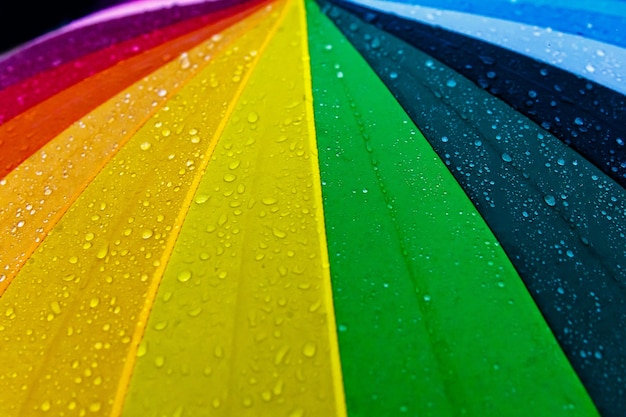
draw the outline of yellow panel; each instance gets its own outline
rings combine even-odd
[[[312,104],[302,2],[291,2],[286,18],[261,58],[219,142],[196,194],[163,279],[140,347],[124,410],[123,416],[292,416],[344,416],[345,412],[324,231],[321,193],[312,112]]]
[[[182,86],[186,80],[206,66],[208,57],[219,52],[267,14],[262,11],[224,31],[218,36],[193,49],[111,99],[76,123],[49,143],[0,181],[0,297],[23,264],[78,196],[116,152],[158,108]]]
[[[219,55],[215,56],[204,70],[181,90],[138,131],[85,190],[21,270],[0,300],[0,417],[49,415],[60,416],[107,415],[115,411],[116,397],[125,387],[130,369],[124,367],[129,355],[134,357],[152,301],[184,217],[205,167],[225,124],[224,116],[229,114],[261,45],[278,18],[278,12],[273,12],[256,27],[249,25],[248,32]]]

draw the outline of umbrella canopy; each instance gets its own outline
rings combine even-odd
[[[624,415],[625,342],[626,191],[622,26],[626,12],[620,2],[605,0],[610,9],[592,9],[587,2],[422,2],[418,5],[365,0],[356,3],[294,0],[143,2],[139,1],[93,15],[0,56],[0,416],[345,416],[388,415],[429,416],[484,415],[617,416]],[[536,44],[546,41],[558,55]]]

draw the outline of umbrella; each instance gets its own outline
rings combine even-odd
[[[202,416],[529,415],[623,416],[624,412],[624,240],[625,235],[623,50],[621,3],[607,0],[607,12],[594,11],[586,2],[430,2],[406,2],[221,1],[135,2],[90,16],[0,57],[0,415]],[[573,59],[566,60],[511,42],[529,31],[565,42],[554,50]],[[494,40],[482,32],[507,33]],[[483,32],[466,22],[482,22]]]

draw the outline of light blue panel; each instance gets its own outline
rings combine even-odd
[[[626,49],[614,45],[583,37],[540,27],[502,19],[461,12],[380,0],[352,0],[353,3],[358,4],[427,24],[434,25],[497,45],[555,66],[605,86],[626,95]]]
[[[626,2],[614,0],[549,0],[402,0],[403,3],[472,13],[546,27],[550,27],[559,31],[580,35],[615,45],[626,46]]]

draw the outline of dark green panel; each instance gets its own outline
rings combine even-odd
[[[626,413],[625,391],[626,369],[626,191],[588,161],[525,117],[433,58],[375,27],[336,7],[328,5],[326,12],[393,93],[459,182],[500,242],[522,278],[576,371],[603,415],[622,416]],[[551,391],[553,383],[544,388]]]
[[[329,253],[341,357],[349,416],[551,416],[593,416],[597,413],[506,255],[453,176],[384,85],[357,52],[311,1],[307,5],[315,113]]]

